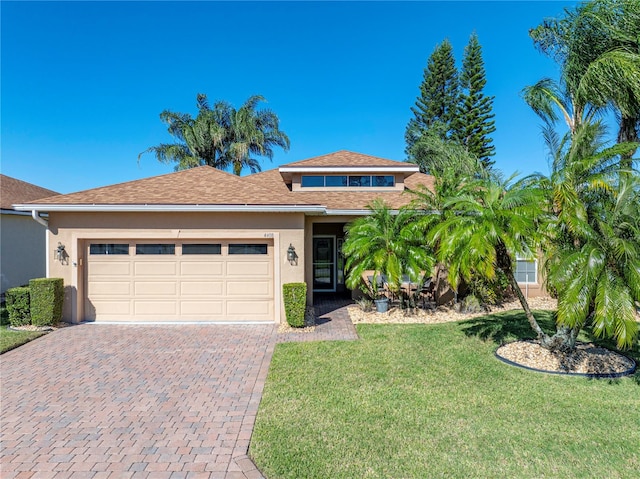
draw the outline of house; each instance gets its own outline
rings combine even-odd
[[[283,321],[282,283],[307,282],[309,302],[317,292],[345,292],[344,262],[339,252],[344,238],[344,226],[355,218],[367,214],[367,204],[380,196],[394,209],[406,204],[413,198],[405,192],[420,185],[433,186],[433,177],[420,173],[416,165],[345,151],[334,153],[284,165],[272,170],[240,177],[206,166],[155,177],[58,196],[17,206],[22,210],[49,214],[49,244],[62,246],[68,257],[49,258],[49,276],[64,278],[66,287],[64,319],[68,321]]]
[[[46,228],[44,224],[40,224],[32,219],[30,211],[18,211],[13,208],[13,204],[26,202],[58,194],[59,193],[4,175],[0,174],[0,291],[3,295],[7,289],[26,284],[31,279],[45,276],[46,272]]]

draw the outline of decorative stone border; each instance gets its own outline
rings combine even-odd
[[[500,345],[494,352],[495,357],[506,364],[530,371],[548,374],[552,374],[566,376],[573,376],[586,377],[594,379],[610,379],[623,377],[631,375],[635,373],[637,367],[637,363],[634,359],[616,352],[616,354],[623,356],[631,361],[632,365],[628,370],[616,373],[587,373],[567,372],[538,369],[515,362],[501,356],[498,351],[505,345]]]

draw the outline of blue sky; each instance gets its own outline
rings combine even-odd
[[[507,173],[548,172],[547,160],[540,133],[540,121],[521,100],[520,90],[543,77],[558,77],[557,66],[535,50],[527,32],[546,17],[561,16],[563,9],[576,3],[567,1],[377,2],[1,2],[2,124],[1,173],[64,193],[171,172],[174,166],[160,164],[150,154],[137,161],[137,155],[148,147],[172,140],[158,116],[163,109],[196,114],[196,93],[206,93],[211,100],[223,99],[238,106],[252,94],[263,94],[292,141],[289,153],[277,149],[273,162],[262,161],[263,169],[343,149],[404,161],[404,133],[429,55],[444,38],[450,39],[459,65],[471,32],[476,31],[482,46],[487,74],[486,94],[494,95],[496,167]]]

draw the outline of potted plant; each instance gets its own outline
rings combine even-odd
[[[377,313],[386,313],[389,309],[389,299],[387,295],[387,280],[385,275],[375,273],[371,276],[368,276],[369,288],[371,292],[371,295],[374,299]]]
[[[420,271],[431,271],[434,260],[425,244],[424,236],[416,226],[416,212],[409,209],[402,209],[396,213],[390,207],[380,200],[376,200],[369,205],[370,214],[357,219],[347,226],[343,250],[347,272],[346,279],[346,286],[351,289],[360,289],[376,301],[376,306],[387,311],[389,306],[388,294],[397,295],[400,289],[402,274],[408,274],[413,278],[420,276]],[[365,276],[373,271],[371,282]],[[378,287],[382,283],[383,288]]]

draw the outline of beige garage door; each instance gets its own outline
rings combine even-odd
[[[263,240],[205,241],[192,240],[170,241],[122,241],[114,240],[91,241],[87,245],[87,267],[84,317],[89,320],[123,321],[274,321],[273,243]]]

